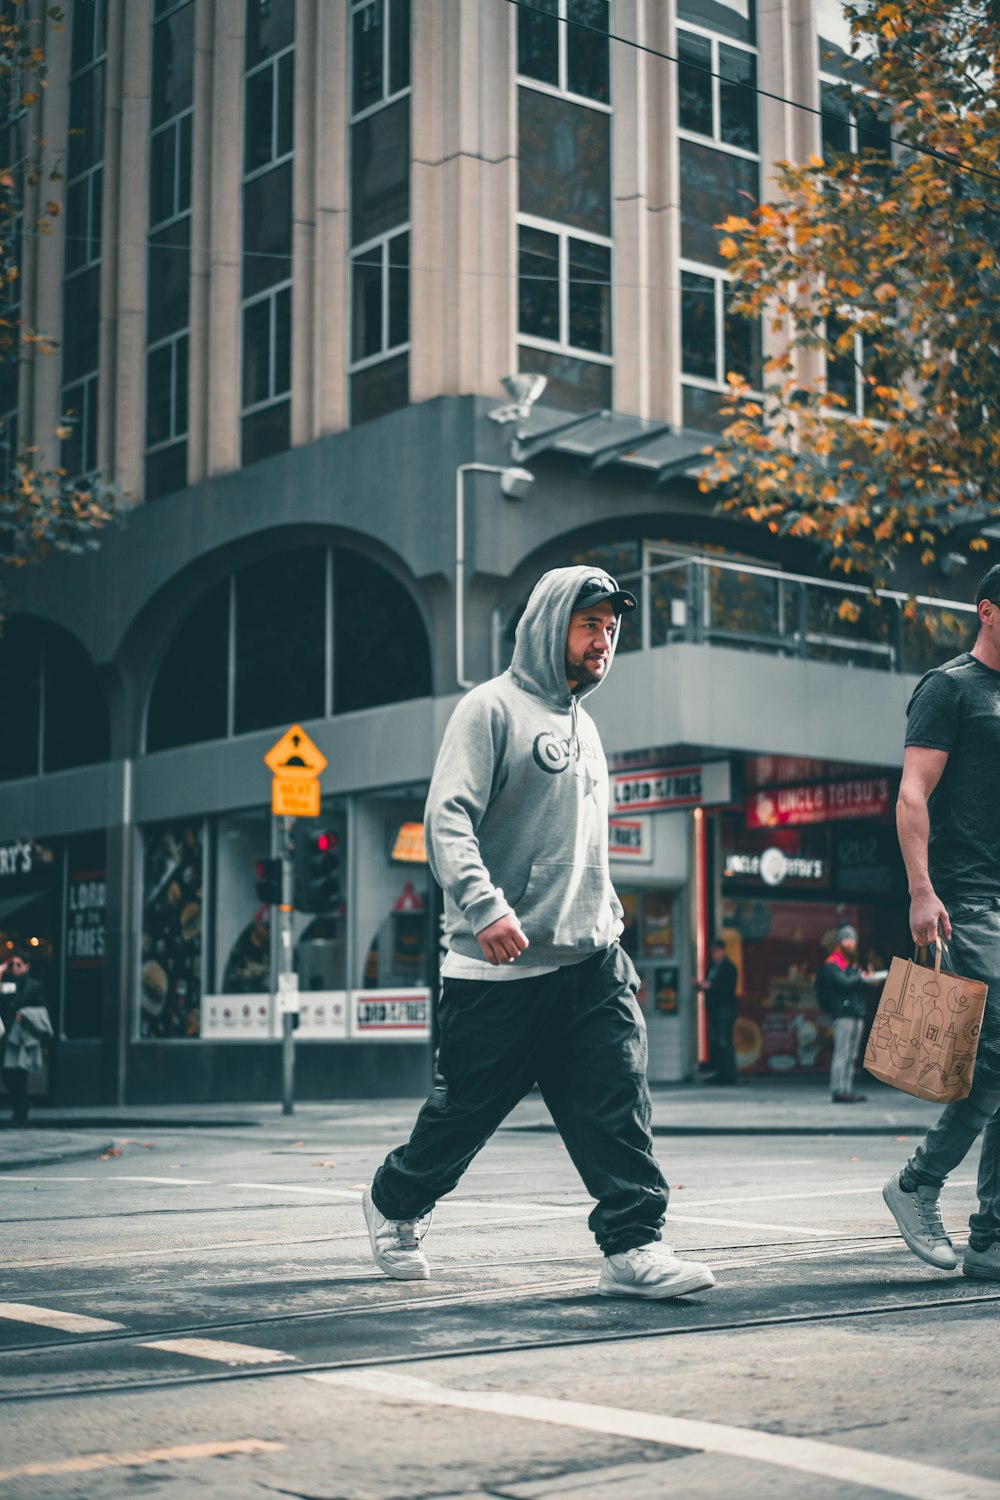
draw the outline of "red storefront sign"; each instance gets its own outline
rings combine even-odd
[[[770,788],[752,792],[748,798],[745,819],[747,828],[768,828],[826,822],[841,819],[876,818],[888,815],[891,805],[890,779],[886,776],[873,776],[820,784]]]

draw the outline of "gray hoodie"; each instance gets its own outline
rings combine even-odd
[[[444,892],[446,938],[453,952],[482,960],[475,934],[508,913],[516,913],[530,945],[513,966],[566,965],[608,948],[622,930],[622,909],[611,883],[608,865],[608,771],[596,726],[577,700],[598,687],[595,683],[571,695],[567,686],[565,660],[567,634],[575,600],[594,567],[552,569],[536,584],[518,627],[512,664],[505,673],[475,688],[459,703],[447,727],[428,793],[425,827],[430,866]]]

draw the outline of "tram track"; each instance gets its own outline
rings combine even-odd
[[[534,1351],[630,1343],[684,1336],[691,1337],[765,1329],[861,1320],[917,1312],[922,1313],[1000,1304],[1000,1291],[904,1301],[892,1301],[857,1307],[826,1309],[721,1320],[695,1325],[577,1333],[496,1343],[482,1343],[418,1353],[389,1353],[325,1361],[298,1361],[274,1366],[186,1372],[145,1378],[140,1377],[6,1392],[2,1398],[8,1405],[180,1389],[250,1380],[267,1380],[353,1369],[411,1366],[487,1356],[521,1355]]]

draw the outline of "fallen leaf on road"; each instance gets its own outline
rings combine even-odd
[[[315,1163],[316,1166],[326,1168],[337,1167],[337,1162],[333,1160],[328,1161],[322,1161]]]
[[[165,1164],[166,1169],[171,1170],[181,1169],[180,1168],[182,1164],[178,1163],[173,1163],[169,1164]]]
[[[301,1147],[305,1145],[304,1140],[297,1140],[290,1143],[290,1147]]]
[[[118,1147],[112,1147],[106,1152],[101,1154],[98,1159],[101,1160],[108,1160],[114,1157],[121,1157],[123,1153],[122,1149]]]
[[[850,1162],[858,1162],[861,1160],[860,1156],[855,1155],[850,1157]]]

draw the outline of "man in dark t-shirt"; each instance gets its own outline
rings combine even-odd
[[[916,944],[947,943],[946,966],[967,977],[985,981],[989,986],[971,1092],[966,1099],[948,1105],[906,1166],[885,1186],[884,1197],[908,1245],[919,1257],[940,1269],[955,1269],[959,1260],[942,1224],[938,1199],[946,1175],[965,1158],[980,1133],[983,1137],[978,1182],[979,1211],[970,1218],[970,1234],[962,1268],[966,1277],[1000,1282],[1000,564],[985,574],[977,595],[979,633],[972,649],[926,674],[918,684],[909,703],[904,767],[897,809],[897,828],[909,882],[911,933]]]

